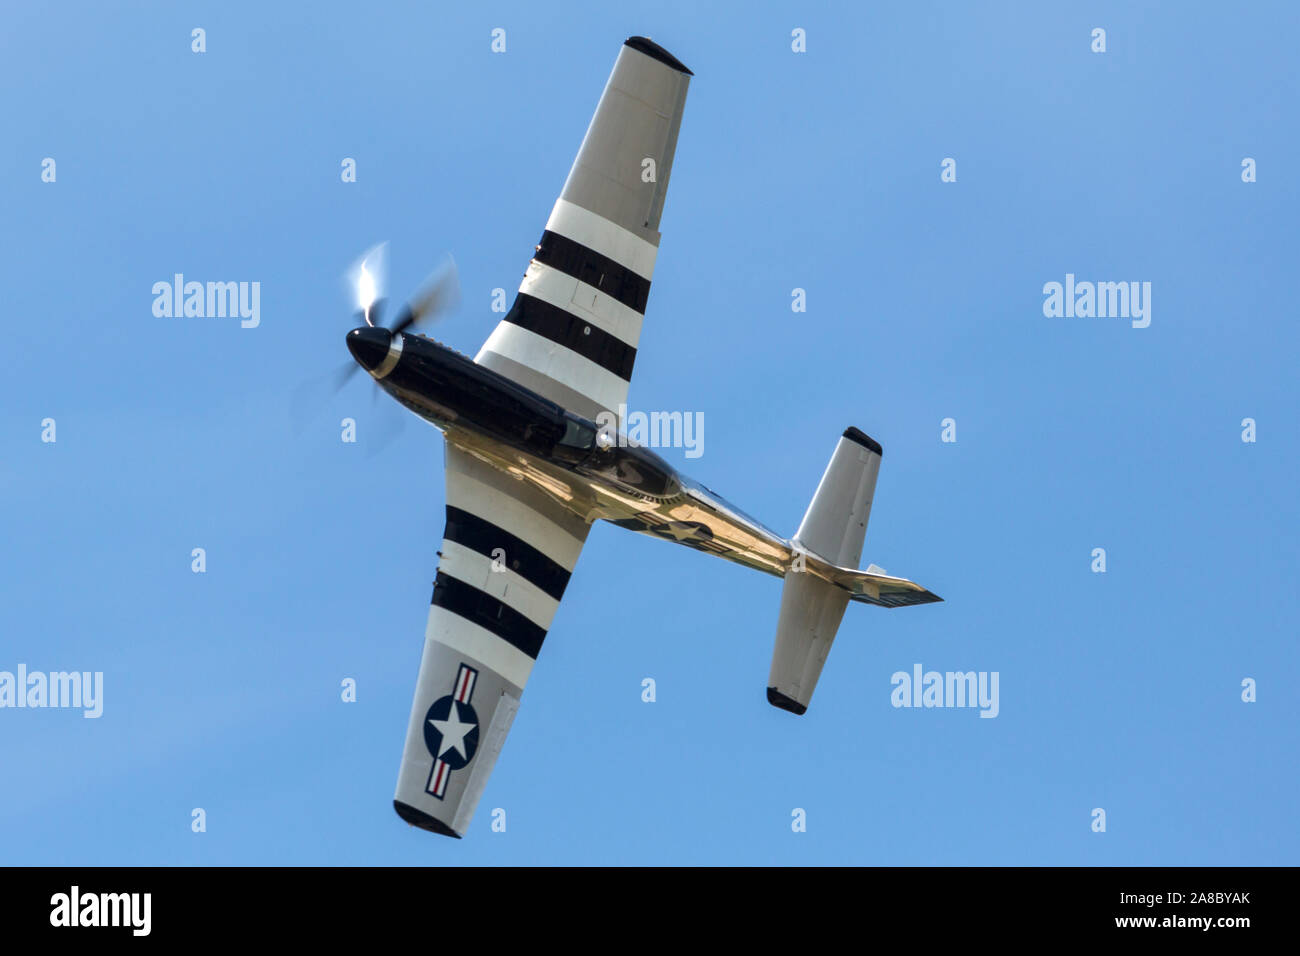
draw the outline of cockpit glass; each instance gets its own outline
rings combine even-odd
[[[596,434],[595,429],[586,423],[566,415],[566,426],[565,431],[559,442],[562,445],[575,448],[588,449],[594,447]]]

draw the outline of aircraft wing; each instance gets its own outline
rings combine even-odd
[[[448,441],[446,448],[447,520],[403,756],[394,801],[396,812],[410,824],[441,834],[459,837],[465,833],[517,710],[522,693],[591,525],[542,493],[496,469]]]
[[[660,238],[659,228],[691,72],[664,49],[646,38],[632,37],[623,45],[578,153],[509,313],[487,340],[475,360],[592,421],[602,411],[616,411],[626,399]]]

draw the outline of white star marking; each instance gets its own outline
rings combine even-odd
[[[468,753],[464,743],[464,737],[477,726],[473,723],[466,723],[459,721],[458,706],[454,700],[447,720],[432,719],[429,721],[441,735],[442,740],[438,759],[452,749],[458,750],[463,757],[468,758]]]

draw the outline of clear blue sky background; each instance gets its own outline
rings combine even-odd
[[[496,863],[1297,864],[1297,500],[1297,9],[1294,4],[884,5],[667,4],[422,4],[7,4],[0,39],[5,135],[0,231],[7,365],[0,382],[0,670],[103,670],[106,711],[97,722],[72,711],[0,710],[0,862],[32,864],[492,864]],[[390,294],[403,297],[448,250],[459,261],[465,302],[436,334],[472,354],[491,331],[490,289],[515,290],[625,37],[649,34],[695,70],[662,225],[663,239],[631,396],[634,407],[704,412],[705,456],[664,455],[780,531],[792,534],[841,430],[857,424],[886,447],[864,558],[933,588],[947,603],[908,610],[850,607],[808,715],[798,719],[764,702],[781,584],[761,574],[603,524],[593,531],[467,839],[454,842],[407,828],[390,807],[423,637],[444,507],[441,436],[410,417],[397,440],[377,450],[384,413],[358,377],[296,438],[288,406],[295,387],[344,363],[351,308],[340,275],[364,247],[390,239]],[[1000,672],[1001,714],[891,708],[891,673],[924,668]],[[260,281],[262,323],[153,317],[151,285],[178,272],[192,279]],[[1042,285],[1065,277],[1152,282],[1152,323],[1043,317]],[[342,417],[358,419],[361,441],[339,441]],[[507,54],[489,52],[491,28],[507,29]],[[341,158],[356,158],[359,182],[340,183]],[[940,183],[942,158],[957,159],[958,183]],[[190,573],[193,547],[207,549],[207,574]],[[790,312],[792,288],[807,289],[808,313]],[[790,52],[792,28],[807,29],[807,54]],[[1242,418],[1258,420],[1258,443],[1240,441]],[[1089,52],[1096,26],[1108,30],[1108,53]],[[1108,550],[1108,573],[1090,572],[1094,547]],[[207,53],[189,51],[194,26],[207,29]],[[57,419],[57,444],[39,441],[44,417]],[[358,703],[339,700],[344,677],[358,681]],[[1245,156],[1258,160],[1258,183],[1240,181]],[[57,183],[39,181],[45,156],[57,159]],[[207,810],[207,833],[190,832],[193,807]],[[1108,811],[1106,834],[1089,829],[1094,806]],[[1245,677],[1258,680],[1258,703],[1240,701]],[[657,680],[658,702],[641,702],[642,678]],[[945,417],[957,420],[957,443],[939,441]],[[790,831],[794,807],[807,810],[807,833]],[[489,830],[494,807],[507,810],[507,832]]]

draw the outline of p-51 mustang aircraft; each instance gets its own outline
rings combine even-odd
[[[363,263],[359,287],[365,325],[348,332],[347,344],[356,362],[393,398],[446,433],[446,526],[394,804],[402,820],[435,833],[463,837],[518,709],[520,699],[591,526],[598,519],[704,551],[785,579],[767,693],[771,705],[803,715],[849,600],[892,608],[941,600],[925,588],[875,568],[857,570],[881,458],[882,446],[854,427],[844,431],[794,539],[786,540],[673,468],[650,450],[613,438],[595,424],[599,416],[625,404],[660,239],[660,223],[691,71],[652,40],[633,36],[623,47],[511,309],[473,360],[409,329],[446,305],[451,279],[442,277],[408,304],[390,330],[380,325],[378,292]]]

